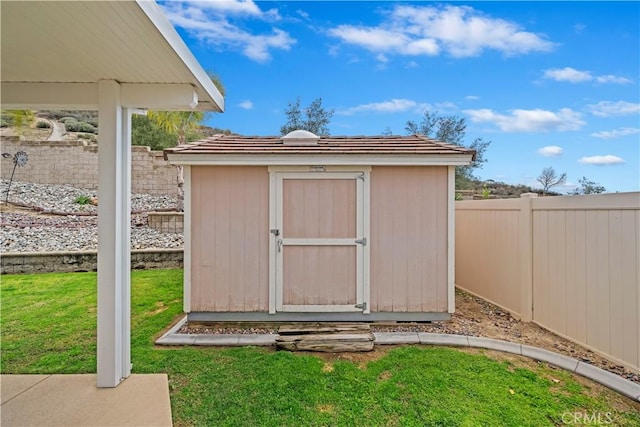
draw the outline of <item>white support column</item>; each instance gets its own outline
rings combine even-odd
[[[98,297],[97,328],[97,387],[115,387],[130,374],[130,183],[131,179],[130,162],[131,151],[130,130],[130,112],[121,108],[121,87],[117,82],[110,80],[99,81],[99,121],[100,127],[98,157]]]

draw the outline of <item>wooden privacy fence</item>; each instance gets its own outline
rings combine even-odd
[[[498,305],[525,321],[532,321],[547,329],[576,342],[636,371],[640,370],[640,192],[612,194],[538,198],[536,194],[523,194],[520,199],[465,201],[456,202],[456,285]]]

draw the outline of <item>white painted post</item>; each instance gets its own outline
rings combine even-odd
[[[447,193],[447,297],[448,313],[453,314],[455,311],[455,166],[448,166]]]
[[[521,207],[519,220],[520,222],[520,248],[521,278],[520,282],[521,294],[520,312],[522,321],[529,322],[533,319],[533,241],[532,206],[532,199],[539,196],[535,193],[524,193],[520,196]]]
[[[98,157],[98,292],[97,327],[97,387],[115,387],[130,374],[130,180],[130,113],[122,109],[120,84],[112,80],[103,80],[98,83],[99,107],[99,121],[100,127]]]

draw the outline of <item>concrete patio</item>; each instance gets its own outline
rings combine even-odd
[[[0,375],[0,423],[3,427],[22,426],[87,426],[172,426],[171,410],[167,374],[132,375],[115,388],[96,388],[96,374],[83,374],[81,375]]]

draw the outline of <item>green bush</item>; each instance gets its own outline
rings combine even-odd
[[[77,119],[74,117],[70,117],[71,116],[67,117],[63,117],[59,119],[59,121],[66,124],[68,122],[77,122]]]
[[[78,197],[74,200],[74,203],[82,205],[86,205],[90,203],[91,202],[91,198],[88,196],[83,195]]]
[[[37,128],[44,129],[49,129],[51,128],[51,124],[49,122],[43,121],[38,121],[36,125]]]
[[[10,126],[10,122],[4,118],[0,118],[0,128],[5,128]]]
[[[78,122],[66,121],[65,126],[66,130],[70,132],[84,132],[93,134],[97,133],[97,128],[89,123],[85,122]]]
[[[88,110],[39,110],[37,114],[39,117],[46,118],[53,120],[63,121],[64,119],[71,118],[75,119],[77,121],[85,121],[93,124],[94,119],[96,122],[98,116],[96,111]]]
[[[78,138],[87,140],[91,140],[93,136],[93,135],[85,133],[79,133],[77,136]]]

